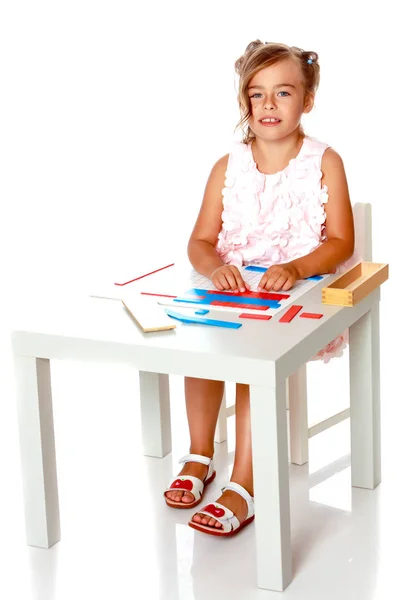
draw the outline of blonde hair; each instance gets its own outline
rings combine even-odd
[[[248,125],[246,125],[251,115],[251,106],[248,94],[248,87],[249,83],[256,73],[262,69],[282,61],[288,58],[293,58],[299,65],[302,71],[304,87],[304,98],[310,95],[314,95],[318,87],[320,78],[320,67],[318,63],[318,54],[312,51],[305,51],[297,47],[290,47],[284,44],[278,43],[264,43],[259,40],[255,40],[248,45],[244,53],[235,63],[235,70],[239,77],[238,100],[241,114],[241,118],[235,129],[242,128],[243,134],[243,142],[247,144],[256,137]],[[304,135],[301,125],[300,127],[301,133]]]

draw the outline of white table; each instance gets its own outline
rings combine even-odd
[[[49,548],[60,540],[60,524],[50,374],[50,359],[70,359],[128,363],[140,371],[142,422],[145,455],[164,457],[171,449],[168,374],[173,374],[250,384],[255,497],[258,586],[265,589],[281,591],[290,583],[292,576],[285,384],[285,379],[337,335],[350,326],[351,461],[353,486],[374,489],[380,482],[379,319],[380,289],[376,290],[352,309],[320,304],[321,289],[324,281],[294,303],[303,305],[305,311],[324,313],[321,320],[296,318],[289,324],[278,323],[278,317],[269,321],[244,320],[239,330],[195,325],[179,325],[176,330],[147,334],[141,332],[119,301],[71,297],[64,303],[52,299],[26,304],[14,324],[12,337],[17,381],[17,396],[28,545]],[[210,311],[208,317],[231,320],[239,318],[230,314]]]

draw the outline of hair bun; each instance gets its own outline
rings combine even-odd
[[[257,40],[250,42],[246,48],[245,53],[246,54],[247,54],[251,53],[261,45],[265,45],[264,44],[261,40],[257,39]]]
[[[302,59],[306,61],[307,62],[317,63],[319,57],[317,53],[313,51],[304,51],[303,49],[302,54]]]
[[[257,40],[250,42],[246,48],[244,53],[235,63],[235,72],[239,75],[241,74],[243,66],[247,61],[249,57],[255,50],[261,46],[265,45],[264,44],[261,40],[257,39]]]

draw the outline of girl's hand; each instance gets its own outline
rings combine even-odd
[[[283,291],[289,290],[300,277],[297,268],[287,262],[286,264],[276,265],[269,267],[260,280],[257,290],[262,291],[263,289],[276,291],[285,290]]]
[[[249,289],[249,285],[244,281],[239,270],[236,266],[230,265],[222,265],[213,271],[210,278],[215,287],[220,290],[230,290],[244,292]]]

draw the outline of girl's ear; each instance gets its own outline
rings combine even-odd
[[[304,103],[303,113],[310,113],[314,105],[314,98],[315,98],[314,94],[311,94],[311,93],[306,96]]]

